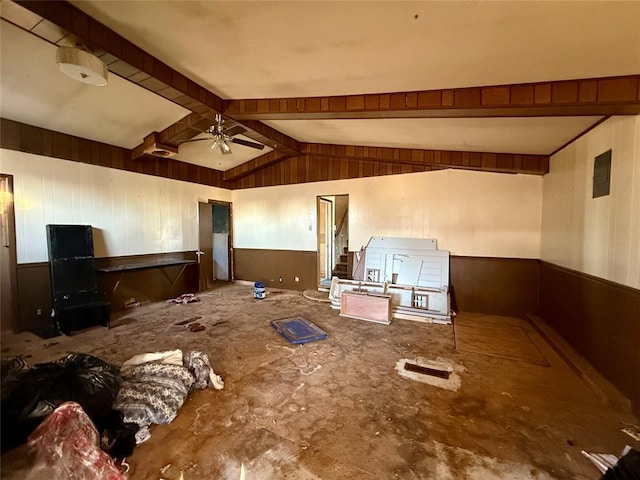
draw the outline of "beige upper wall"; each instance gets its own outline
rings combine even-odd
[[[234,247],[316,251],[316,195],[350,194],[350,247],[353,251],[366,243],[372,235],[437,238],[440,247],[459,255],[539,258],[540,220],[542,181],[538,176],[497,174],[453,170],[232,191],[8,150],[0,150],[0,172],[14,175],[17,249],[19,263],[47,261],[45,225],[50,224],[89,224],[95,227],[95,254],[100,257],[196,250],[198,246],[197,202],[211,199],[233,201]]]
[[[96,256],[113,256],[193,250],[198,248],[197,202],[212,199],[234,202],[234,246],[241,248],[316,250],[316,195],[350,194],[350,250],[356,250],[373,235],[438,238],[439,247],[458,255],[536,258],[640,289],[640,116],[613,117],[554,156],[547,176],[510,175],[452,170],[232,191],[8,150],[0,150],[0,172],[15,175],[17,252],[19,263],[47,261],[45,225],[51,223],[91,224],[97,228]],[[594,157],[611,148],[613,152],[611,195],[593,199],[591,189]]]
[[[230,191],[222,189],[41,156],[3,149],[0,152],[0,172],[14,176],[17,259],[19,263],[47,261],[46,224],[86,224],[94,226],[94,250],[97,257],[198,250],[198,225],[197,202],[212,199],[230,201]]]
[[[444,170],[430,172],[241,190],[235,190],[232,194],[234,213],[234,246],[239,248],[309,250],[317,251],[316,222],[316,195],[349,194],[349,208],[350,250],[357,250],[368,242],[371,236],[425,237],[437,239],[439,248],[448,250],[457,255],[529,258],[539,258],[542,196],[542,177],[527,175],[513,175],[457,170]]]
[[[549,262],[635,288],[640,288],[640,116],[612,117],[552,157],[550,161],[550,172],[543,177],[543,210],[541,259]],[[610,149],[612,150],[612,163],[610,195],[592,199],[592,182],[594,157]]]

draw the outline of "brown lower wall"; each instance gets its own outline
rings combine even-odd
[[[125,310],[125,302],[132,297],[140,302],[157,301],[175,297],[185,292],[196,292],[198,288],[198,265],[188,265],[182,270],[182,265],[109,273],[97,273],[97,281],[99,289],[104,292],[106,297],[111,303],[111,313]],[[51,286],[48,262],[17,264],[18,316],[18,325],[16,331],[28,330],[38,332],[47,330],[51,325],[50,315],[52,307]],[[99,258],[95,258],[96,268],[112,266],[130,263],[153,262],[166,258],[195,260],[194,252],[172,252],[174,253]],[[117,289],[113,290],[119,280]]]
[[[51,320],[50,316],[52,307],[51,287],[49,269],[49,264],[46,262],[37,262],[39,263],[18,264],[16,269],[17,281],[17,292],[18,318],[15,331],[19,332],[24,330],[39,331],[48,329],[51,325]]]
[[[452,306],[453,310],[508,316],[523,317],[528,313],[536,313],[538,308],[539,263],[538,259],[525,259],[459,256],[450,256],[450,279]]]
[[[236,249],[234,251],[234,265],[235,279],[255,282],[259,281],[264,283],[267,288],[279,288],[297,290],[316,289],[318,285],[317,278],[317,252],[311,251],[276,250],[254,249]],[[298,282],[294,281],[296,277],[300,278]]]
[[[98,272],[97,279],[99,288],[106,293],[108,299],[110,299],[112,312],[122,311],[126,308],[125,303],[132,299],[142,303],[158,301],[174,298],[186,292],[194,293],[198,291],[198,264],[190,265],[176,265],[109,273]],[[195,252],[177,252],[158,254],[117,257],[96,258],[96,268],[141,263],[151,263],[164,259],[173,259],[196,260]]]
[[[606,378],[631,400],[636,415],[640,415],[640,290],[631,288],[545,262],[541,262],[540,281],[540,314],[543,319],[581,354]]]
[[[535,313],[537,309],[539,266],[538,260],[451,256],[450,271],[453,304],[456,310],[521,317],[526,313]],[[236,280],[262,281],[267,287],[300,290],[317,289],[317,253],[313,251],[246,249],[234,250],[234,270]],[[98,273],[98,284],[111,301],[111,312],[123,311],[127,300],[133,298],[141,302],[164,300],[198,288],[198,266],[191,265],[186,267],[179,277],[181,266],[148,269],[126,272]],[[19,264],[17,269],[18,287],[19,330],[37,330],[50,325],[51,299],[48,262]],[[168,254],[96,258],[96,268],[129,263],[150,262],[166,257],[192,259],[193,252],[180,252]],[[119,284],[114,294],[113,289],[119,278]],[[299,282],[294,282],[297,275]]]
[[[450,260],[450,277],[455,305],[458,310],[499,315],[524,317],[526,313],[537,313],[539,270],[539,261],[527,259],[452,256]],[[271,250],[267,249],[234,249],[234,262],[235,278],[239,280],[261,281],[268,287],[300,290],[317,288],[317,253],[312,251]],[[296,276],[300,277],[300,283],[293,282]]]

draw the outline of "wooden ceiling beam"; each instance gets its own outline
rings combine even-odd
[[[261,156],[251,160],[239,166],[224,171],[223,180],[227,182],[232,182],[241,179],[258,171],[281,162],[292,156],[288,154],[276,151],[272,151]]]
[[[549,156],[524,154],[453,151],[359,146],[318,144],[302,143],[302,153],[307,156],[333,159],[360,160],[414,166],[427,166],[433,169],[443,169],[450,168],[508,173],[517,173],[543,175],[549,172]]]
[[[195,113],[191,113],[158,133],[159,140],[164,143],[171,144],[176,146],[181,142],[188,140],[205,131],[212,125],[215,123],[215,118],[211,116],[206,116]]]
[[[611,115],[631,115],[640,113],[640,75],[520,84],[405,92],[340,96],[232,100],[225,101],[225,114],[239,120],[360,119],[376,118],[517,117]]]
[[[106,64],[110,71],[148,90],[193,112],[202,124],[190,124],[183,119],[161,132],[158,139],[163,143],[172,144],[188,139],[205,130],[214,123],[215,113],[223,113],[224,101],[217,95],[202,87],[135,45],[106,26],[86,14],[65,0],[14,0],[18,4],[79,38],[94,50],[96,55]],[[243,135],[277,149],[294,153],[298,145],[296,140],[258,122],[251,122],[259,131],[255,132],[244,123],[240,124],[248,130]],[[174,136],[169,139],[163,139],[163,132],[173,128]]]

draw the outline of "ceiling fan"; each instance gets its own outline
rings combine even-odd
[[[233,137],[246,131],[243,127],[237,125],[228,129],[224,129],[224,120],[221,114],[216,114],[215,119],[215,124],[210,126],[206,131],[209,137],[205,138],[191,139],[180,142],[179,145],[190,142],[207,141],[212,141],[211,149],[219,148],[222,154],[227,155],[233,153],[229,144],[233,143],[260,150],[265,149],[263,144]]]

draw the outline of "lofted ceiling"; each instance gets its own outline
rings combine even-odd
[[[229,127],[239,124],[247,130],[242,138],[267,144],[263,151],[232,144],[233,154],[223,156],[206,141],[181,144],[174,159],[226,171],[253,159],[265,158],[265,165],[305,150],[304,143],[434,150],[549,155],[609,115],[640,113],[640,1],[532,2],[447,1],[247,2],[190,1],[72,1],[73,10],[67,2],[15,2],[2,0],[0,111],[1,117],[130,149],[134,155],[143,155],[144,147],[175,146],[186,139],[203,138],[215,112],[225,113]],[[55,46],[75,44],[88,45],[110,68],[107,87],[86,86],[67,77],[55,68]],[[153,56],[161,65],[150,65],[143,53]],[[80,14],[85,14],[99,23],[90,23]],[[632,76],[629,81],[610,78]]]

